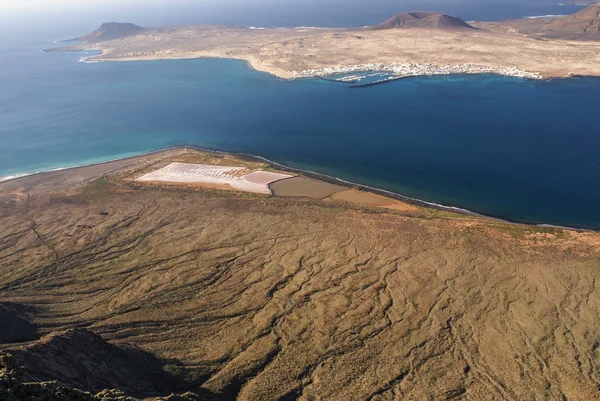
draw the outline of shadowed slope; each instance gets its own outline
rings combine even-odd
[[[181,367],[176,365],[168,366],[150,354],[130,345],[115,346],[106,342],[100,337],[84,329],[72,329],[47,336],[28,346],[10,349],[4,351],[19,368],[29,381],[42,382],[57,380],[63,385],[92,392],[98,392],[105,389],[117,389],[131,395],[164,395],[198,386],[187,382],[180,375],[182,371]]]
[[[0,354],[0,400],[5,401],[135,401],[137,400],[118,390],[105,389],[95,394],[75,388],[63,385],[57,381],[32,381],[19,365],[8,354]],[[174,394],[154,399],[158,401],[226,401],[218,398],[208,392],[204,391],[199,393],[188,392],[180,394]],[[112,368],[106,365],[107,370]],[[118,370],[119,366],[113,367]],[[97,364],[103,361],[96,361]]]
[[[0,333],[0,344],[24,342],[34,340],[39,338],[36,326],[30,322],[29,315],[33,312],[32,308],[17,304],[1,302],[0,305],[0,322],[1,326]]]

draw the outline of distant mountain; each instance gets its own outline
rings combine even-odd
[[[369,29],[379,30],[405,28],[428,28],[448,30],[476,29],[461,19],[457,17],[445,14],[432,12],[407,12],[399,14],[378,25],[372,27]]]
[[[143,28],[131,23],[122,23],[112,22],[110,23],[104,23],[96,30],[89,34],[79,38],[81,40],[87,42],[99,42],[112,40],[135,35],[145,30]]]
[[[544,35],[548,37],[567,39],[587,39],[600,40],[600,4],[595,4],[584,9],[572,15],[565,17],[556,19],[544,26]]]

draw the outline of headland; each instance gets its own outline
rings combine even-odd
[[[396,209],[414,210],[421,208],[436,210],[496,220],[461,208],[436,204],[378,188],[360,184],[316,172],[293,168],[259,156],[243,153],[229,153],[192,146],[186,146],[158,150],[146,154],[120,159],[17,176],[0,182],[0,202],[10,202],[19,201],[29,196],[43,193],[62,192],[67,193],[73,189],[104,176],[116,176],[121,181],[134,182],[148,186],[193,188],[205,190],[217,190],[226,192],[271,195],[276,197],[310,199],[325,201],[333,200],[352,203],[365,206],[378,206]],[[256,179],[248,181],[245,177],[261,173],[267,176],[256,185]]]

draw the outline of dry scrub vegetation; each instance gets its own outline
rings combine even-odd
[[[591,400],[600,399],[600,287],[600,234],[515,225],[419,208],[409,212],[307,200],[271,198],[177,187],[146,186],[107,177],[92,181],[69,193],[36,193],[21,201],[7,200],[0,208],[0,300],[19,329],[2,341],[4,350],[20,348],[16,342],[67,328],[84,327],[119,347],[129,342],[163,361],[173,361],[207,391],[220,399],[255,400]],[[104,369],[119,369],[86,355]],[[69,383],[70,377],[47,377]]]

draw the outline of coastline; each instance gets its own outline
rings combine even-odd
[[[111,159],[86,162],[78,163],[70,165],[54,167],[48,167],[48,169],[43,169],[31,172],[16,173],[5,176],[0,176],[0,185],[22,178],[47,174],[59,171],[76,169],[94,166],[99,166],[110,163],[120,161],[125,161],[140,157],[149,156],[173,149],[184,148],[181,146],[175,146],[173,147],[169,147],[142,153],[130,152],[120,157],[111,158]]]
[[[292,71],[272,68],[261,64],[261,62],[250,57],[239,57],[216,55],[196,55],[157,57],[142,57],[116,58],[104,57],[104,49],[92,48],[68,49],[45,49],[41,51],[48,53],[57,52],[70,52],[74,53],[90,51],[100,52],[100,54],[78,58],[80,63],[90,64],[120,62],[136,62],[216,59],[235,60],[244,62],[254,71],[268,74],[275,78],[285,81],[292,81],[307,78],[318,78],[335,83],[346,83],[334,79],[330,79],[328,74],[338,74],[342,72],[391,72],[386,69],[360,69],[361,65],[342,65],[312,69],[313,73],[307,73],[312,70]],[[393,63],[397,66],[406,66],[414,64],[420,67],[431,67],[439,69],[439,72],[428,72],[394,75],[389,79],[366,84],[348,82],[350,88],[361,88],[408,78],[414,78],[444,76],[477,75],[494,75],[518,79],[542,81],[585,78],[600,78],[600,73],[558,72],[538,72],[521,69],[517,67],[481,67],[469,63],[459,64],[447,64],[443,65],[416,63]],[[444,69],[455,70],[451,72],[443,72]],[[464,70],[473,67],[472,71]],[[380,63],[370,63],[374,64],[384,64]]]
[[[333,75],[345,73],[372,73],[387,72],[392,74],[388,79],[366,84],[358,82],[348,82],[351,88],[365,87],[407,78],[413,78],[437,76],[478,75],[493,75],[509,77],[520,79],[543,80],[554,79],[570,79],[583,76],[600,77],[600,73],[596,75],[585,75],[569,73],[565,74],[545,74],[525,70],[515,67],[485,67],[468,64],[447,64],[443,65],[415,63],[395,63],[391,64],[373,63],[358,65],[341,65],[297,71],[290,71],[263,66],[260,62],[251,58],[222,56],[218,55],[181,56],[146,58],[103,58],[103,50],[92,49],[73,50],[73,52],[86,51],[100,51],[101,54],[79,58],[79,62],[90,64],[106,62],[132,62],[176,60],[226,59],[246,62],[249,67],[258,72],[266,73],[278,79],[289,81],[306,78],[320,78],[330,82],[339,83],[346,83],[346,82],[328,78]]]
[[[56,168],[49,170],[4,177],[0,177],[0,190],[3,184],[10,183],[20,179],[37,176],[49,175],[58,171],[66,172],[72,170],[96,166],[100,166],[116,162],[124,162],[159,154],[164,152],[188,149],[204,152],[244,157],[267,163],[281,171],[296,173],[314,179],[333,184],[346,186],[350,189],[355,189],[401,201],[411,205],[432,209],[462,214],[468,216],[483,218],[495,221],[513,224],[544,228],[552,228],[569,230],[581,232],[600,232],[600,229],[565,226],[547,223],[538,223],[514,220],[481,213],[451,205],[445,205],[416,198],[380,188],[362,184],[310,170],[306,170],[288,166],[259,155],[241,152],[231,152],[195,146],[178,145],[133,155],[121,158],[117,158],[95,163],[90,163]]]

